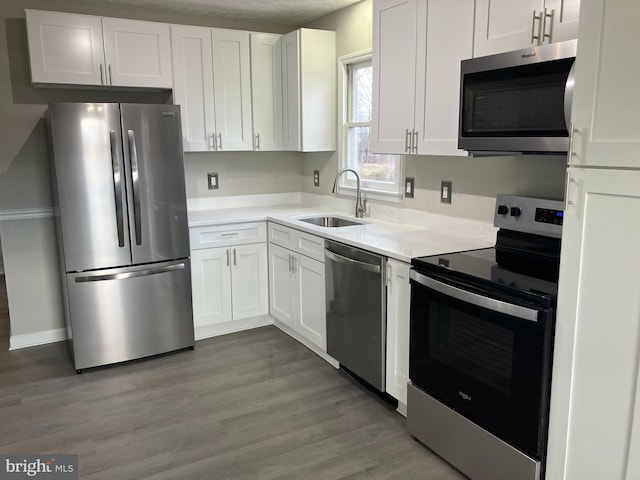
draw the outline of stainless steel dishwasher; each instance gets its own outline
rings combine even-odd
[[[386,312],[386,288],[384,276],[386,269],[386,258],[372,253],[335,242],[326,239],[325,248],[326,315],[327,343],[327,352],[344,367],[379,390],[385,391]]]

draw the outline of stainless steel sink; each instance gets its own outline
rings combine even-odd
[[[299,219],[300,221],[324,227],[332,228],[359,225],[363,224],[365,222],[354,221],[354,220],[331,216],[317,216],[319,217],[314,217]]]

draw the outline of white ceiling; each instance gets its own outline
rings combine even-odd
[[[234,18],[239,20],[256,21],[295,26],[303,25],[332,12],[358,2],[359,0],[84,0],[88,3],[148,9],[188,15],[207,15]]]

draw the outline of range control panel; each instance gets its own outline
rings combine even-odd
[[[499,228],[560,238],[561,234],[564,215],[564,205],[562,201],[510,195],[498,195],[496,201],[496,208],[494,218],[494,225]]]

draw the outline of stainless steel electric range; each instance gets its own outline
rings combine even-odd
[[[411,434],[474,480],[537,480],[543,476],[547,435],[551,369],[563,205],[560,201],[501,195],[497,198],[494,223],[499,229],[495,248],[412,259],[411,282],[410,370],[407,423]]]

